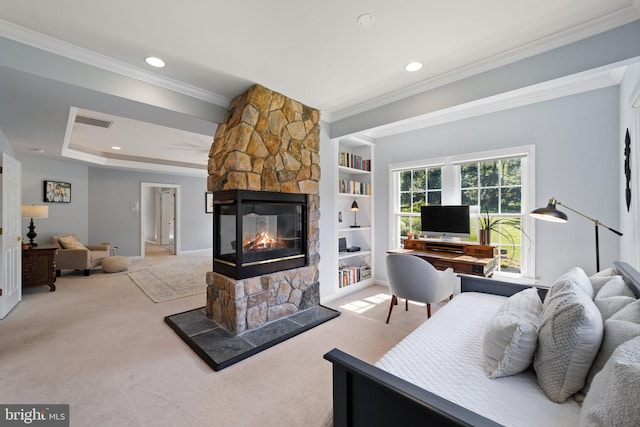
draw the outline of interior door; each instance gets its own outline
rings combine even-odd
[[[162,229],[161,233],[162,245],[168,247],[171,253],[175,255],[175,190],[174,188],[162,192],[161,203],[162,215],[161,213],[162,223]]]
[[[2,258],[0,262],[1,266],[0,281],[0,319],[2,319],[21,301],[22,293],[21,283],[22,279],[21,268],[22,263],[21,240],[21,163],[4,152],[0,164],[0,197],[2,204],[0,211],[0,251]]]

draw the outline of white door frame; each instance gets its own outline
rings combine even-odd
[[[148,208],[145,201],[145,194],[147,189],[152,188],[174,188],[176,193],[175,202],[175,214],[174,235],[175,255],[178,255],[181,251],[181,229],[180,231],[181,205],[180,201],[181,199],[180,185],[175,184],[155,183],[150,183],[142,182],[141,185],[140,221],[141,220],[140,229],[141,258],[145,259],[145,232],[144,225],[146,209]]]
[[[22,251],[21,190],[21,163],[6,153],[2,153],[0,160],[0,167],[3,171],[0,175],[0,199],[2,203],[0,208],[0,319],[4,318],[22,299]]]

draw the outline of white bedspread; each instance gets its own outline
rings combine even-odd
[[[376,364],[380,368],[453,402],[506,426],[567,426],[578,425],[580,406],[571,398],[561,404],[551,402],[539,387],[533,370],[513,376],[489,380],[485,372],[482,345],[484,329],[495,312],[505,301],[504,297],[477,293],[463,293],[455,297],[423,324],[382,357]]]

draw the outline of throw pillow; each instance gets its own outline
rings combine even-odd
[[[545,300],[539,332],[538,343],[533,365],[537,375],[539,385],[548,397],[554,402],[561,403],[583,387],[589,370],[601,344],[603,335],[603,324],[601,315],[594,303],[576,283],[564,280],[552,296]]]
[[[580,426],[625,426],[640,425],[640,406],[637,402],[637,397],[640,393],[640,355],[640,336],[624,343],[616,349],[603,368],[595,377],[590,390],[584,401],[580,415]]]
[[[542,303],[535,287],[519,292],[510,297],[497,312],[487,326],[483,341],[483,352],[485,359],[485,369],[490,379],[517,374],[531,366],[537,343],[538,331],[542,309]]]
[[[593,287],[589,278],[584,271],[584,270],[579,267],[573,267],[573,268],[559,278],[558,278],[556,282],[568,281],[572,281],[578,285],[580,289],[584,291],[591,300],[594,296],[594,291]]]
[[[66,236],[60,236],[58,239],[61,245],[64,249],[87,249],[84,245],[77,240],[73,235],[68,235]]]
[[[609,280],[600,290],[596,295],[594,301],[600,312],[604,320],[609,318],[625,306],[636,301],[634,294],[624,281],[623,276],[612,276]]]
[[[616,275],[615,271],[611,268],[607,268],[607,269],[600,271],[589,277],[592,286],[595,294],[597,294],[602,287],[606,284],[611,277]]]

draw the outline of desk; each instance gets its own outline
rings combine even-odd
[[[399,249],[389,250],[388,253],[396,253],[417,256],[426,260],[432,264],[436,269],[443,270],[447,268],[452,268],[454,272],[482,276],[491,276],[497,265],[498,259],[495,246],[482,245],[472,242],[455,242],[427,239],[405,240],[405,249]]]

